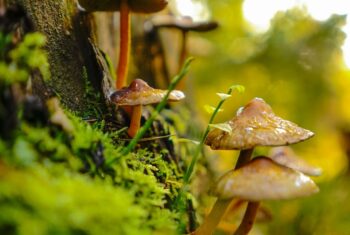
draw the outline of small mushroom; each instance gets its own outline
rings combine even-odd
[[[139,129],[142,111],[142,105],[145,105],[159,103],[163,99],[167,92],[166,90],[155,89],[149,86],[147,83],[140,79],[136,79],[128,86],[130,87],[125,87],[112,93],[110,97],[111,101],[120,106],[132,106],[132,111],[130,125],[128,131],[129,136],[134,137]],[[177,90],[173,90],[170,94],[168,98],[169,101],[178,101],[184,98],[185,96],[183,92]]]
[[[167,4],[167,0],[102,0],[98,1],[94,0],[79,0],[79,4],[87,11],[120,11],[120,38],[119,57],[117,71],[117,75],[116,88],[120,89],[126,85],[127,74],[128,70],[130,49],[130,36],[131,32],[130,15],[130,11],[140,13],[150,13],[159,11],[165,8]]]
[[[269,105],[261,98],[255,98],[244,107],[238,110],[236,117],[226,123],[231,126],[233,132],[229,133],[219,129],[214,129],[209,133],[205,143],[213,149],[237,149],[235,150],[250,149],[259,146],[280,146],[292,144],[300,142],[312,137],[315,133],[300,127],[294,123],[276,116]]]
[[[283,147],[279,147],[273,148],[270,152],[269,157],[276,162],[280,164],[301,172],[307,175],[314,176],[320,176],[322,172],[322,169],[311,165],[304,160],[298,157],[290,147],[284,146]]]
[[[251,201],[272,200],[291,199],[310,195],[314,193],[318,192],[318,188],[310,178],[302,173],[276,163],[269,158],[265,157],[258,157],[255,158],[247,164],[238,169],[229,171],[219,179],[213,190],[213,194],[219,198],[224,199],[230,199],[236,197]]]
[[[235,234],[246,234],[251,228],[254,222],[255,215],[259,206],[259,201],[264,200],[271,200],[292,199],[310,195],[318,192],[319,190],[315,183],[307,176],[302,173],[276,163],[266,157],[258,157],[238,169],[229,171],[220,178],[215,185],[212,191],[214,195],[218,197],[222,205],[230,201],[234,198],[238,198],[251,201],[248,206],[245,216],[253,219],[251,221],[242,219],[248,223],[239,225],[244,228],[244,232],[242,232],[242,228],[238,228]],[[207,235],[212,234],[216,226],[216,224],[206,220],[200,228],[194,234]],[[228,207],[222,206],[217,208],[206,218],[221,218]],[[255,214],[252,218],[251,214]]]

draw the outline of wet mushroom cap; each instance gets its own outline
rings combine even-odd
[[[218,181],[214,188],[213,193],[216,196],[221,199],[229,199],[236,197],[246,200],[253,201],[271,200],[290,199],[311,195],[318,192],[319,190],[315,183],[307,176],[290,168],[278,164],[266,157],[257,157],[247,164],[235,170],[232,170],[222,176]]]
[[[322,172],[323,171],[319,168],[311,165],[302,159],[298,157],[290,147],[282,146],[284,147],[277,147],[272,149],[270,154],[269,155],[270,158],[279,164],[280,164],[301,172],[307,175],[314,176],[320,176]]]
[[[127,87],[125,87],[112,93],[110,97],[111,101],[121,106],[125,106],[144,105],[158,103],[166,96],[167,90],[153,89],[155,88],[150,87],[147,83],[140,79],[136,79]],[[167,101],[178,101],[186,97],[185,96],[184,93],[178,90],[173,90],[170,94]]]
[[[218,23],[214,21],[212,21],[194,22],[190,17],[178,17],[167,15],[161,15],[152,18],[151,22],[153,26],[153,27],[160,28],[175,28],[181,30],[188,31],[205,32],[213,30],[217,28],[218,27]]]
[[[219,149],[228,150],[233,149],[240,150],[253,148],[257,146],[276,146],[287,145],[300,142],[312,137],[315,133],[300,127],[294,123],[276,116],[269,105],[261,98],[255,98],[247,104],[244,108],[239,109],[236,117],[226,123],[231,127],[232,131],[228,132],[215,128],[208,135],[204,144],[208,145],[213,149]]]
[[[128,5],[131,11],[137,13],[152,13],[157,12],[163,9],[167,6],[167,0],[128,0]],[[79,0],[79,4],[87,11],[89,12],[100,11],[119,11],[120,9],[120,4],[121,0]]]

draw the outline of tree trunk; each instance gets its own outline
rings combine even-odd
[[[92,16],[79,10],[75,1],[69,0],[8,0],[6,4],[11,5],[15,4],[23,7],[34,27],[34,30],[43,33],[47,39],[46,49],[50,66],[51,78],[49,84],[53,92],[60,97],[61,102],[69,109],[83,116],[87,112],[93,108],[104,109],[106,105],[103,89],[103,79],[110,80],[110,75],[104,59],[95,45],[95,40],[91,30],[92,22]],[[33,92],[45,99],[51,93],[44,87],[40,79],[33,79]],[[93,101],[87,94],[86,88],[90,83],[92,90],[90,92],[95,94]]]

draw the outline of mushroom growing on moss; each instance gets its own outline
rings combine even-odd
[[[97,1],[93,0],[79,0],[79,4],[87,11],[120,11],[120,38],[119,57],[117,71],[117,75],[116,88],[120,89],[126,85],[126,83],[128,68],[130,49],[130,11],[138,13],[150,13],[157,12],[165,8],[167,4],[167,0],[101,0]]]
[[[304,129],[289,121],[276,116],[269,105],[261,98],[255,98],[244,107],[238,110],[236,117],[225,123],[230,126],[232,131],[229,132],[216,128],[210,131],[206,139],[205,144],[209,145],[212,149],[233,150],[241,150],[235,169],[239,168],[246,164],[250,161],[254,147],[259,146],[279,146],[293,144],[306,140],[314,135],[311,131]],[[198,230],[200,234],[210,234],[203,231],[207,230],[202,228],[206,223],[213,224],[209,227],[216,226],[225,211],[221,208],[227,208],[231,200],[219,198],[216,202],[212,210],[212,211],[203,224]],[[248,213],[254,219],[259,203],[255,202],[249,202],[246,210],[253,213]]]
[[[110,97],[111,101],[120,106],[128,106],[132,107],[130,126],[129,125],[128,133],[130,137],[134,137],[139,129],[142,112],[142,105],[145,105],[159,103],[165,96],[167,92],[166,90],[155,89],[149,86],[147,83],[140,79],[136,79],[128,86],[130,87],[125,87],[112,93]],[[168,98],[169,101],[178,101],[186,97],[183,92],[177,90],[173,90],[170,94]]]

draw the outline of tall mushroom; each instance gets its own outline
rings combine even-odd
[[[232,131],[229,133],[223,130],[215,128],[208,135],[205,144],[209,145],[212,149],[233,150],[241,150],[235,169],[239,168],[250,161],[254,147],[259,146],[279,146],[293,144],[306,140],[314,135],[312,132],[302,128],[291,122],[283,119],[275,115],[270,106],[261,98],[255,98],[244,107],[238,110],[236,117],[226,123],[231,127]],[[212,223],[216,226],[223,214],[222,208],[227,208],[230,203],[230,200],[218,198],[210,214],[205,220],[202,226],[198,230],[198,234],[209,234],[203,227],[207,223]],[[259,203],[255,202],[249,202],[248,204],[247,211],[251,211],[250,215],[254,219]],[[215,214],[215,223],[211,222],[213,219],[212,213]]]
[[[151,13],[159,11],[165,8],[167,4],[167,0],[102,0],[98,1],[92,0],[79,0],[80,5],[87,11],[120,11],[120,38],[119,57],[117,71],[117,75],[116,88],[120,89],[126,85],[127,74],[128,70],[130,43],[130,12],[143,13]]]
[[[128,133],[130,137],[134,137],[139,129],[142,112],[142,105],[153,104],[161,102],[161,101],[168,91],[165,90],[155,89],[149,86],[147,83],[140,79],[136,79],[127,87],[125,87],[112,93],[110,97],[111,101],[120,106],[130,106],[132,109],[131,114],[131,118]],[[177,90],[173,90],[170,94],[168,98],[169,101],[178,101],[184,98],[185,96],[183,92]]]

